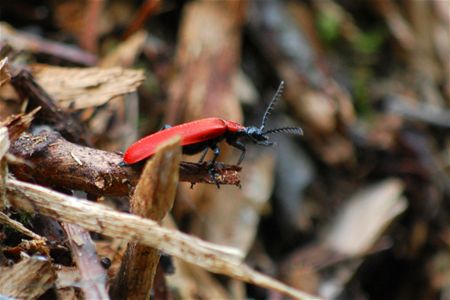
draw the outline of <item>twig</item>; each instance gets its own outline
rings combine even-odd
[[[103,234],[107,236],[132,241],[138,241],[142,244],[156,248],[190,263],[199,266],[215,273],[225,274],[234,278],[280,292],[296,299],[317,299],[316,297],[292,288],[270,277],[255,271],[243,263],[239,257],[232,255],[229,248],[212,244],[174,230],[161,227],[156,222],[126,213],[121,213],[99,204],[79,199],[55,192],[43,187],[18,181],[12,179],[7,182],[7,197],[13,207],[31,212],[37,211],[41,214],[51,217],[60,221],[77,224],[85,229]]]
[[[97,0],[95,1],[88,1],[85,8],[84,12],[85,16],[84,15],[85,20],[84,27],[81,33],[78,37],[81,46],[85,49],[94,54],[97,51],[99,30],[99,25],[103,10],[105,4],[103,0]]]
[[[29,181],[31,180],[42,184],[63,187],[70,189],[81,190],[96,195],[124,196],[129,194],[136,184],[140,176],[141,166],[120,167],[119,164],[122,160],[122,154],[104,151],[74,144],[69,142],[53,131],[44,131],[35,135],[26,133],[11,144],[10,152],[23,159],[27,160],[29,164],[18,164],[10,165],[10,169],[17,178]],[[208,163],[199,164],[182,162],[180,166],[180,181],[199,183],[214,183],[208,171]],[[228,184],[239,185],[239,175],[240,167],[216,164],[217,176],[216,178],[220,184]],[[71,153],[77,156],[82,165],[72,157]]]
[[[58,57],[74,63],[90,66],[95,65],[97,61],[97,57],[94,55],[82,50],[77,47],[71,46],[56,42],[47,40],[34,35],[16,30],[2,22],[0,25],[1,38],[17,50],[25,50],[37,53],[43,53]]]
[[[71,251],[72,256],[76,264],[81,276],[81,288],[84,294],[85,299],[110,299],[106,290],[106,273],[100,264],[98,257],[96,254],[95,245],[90,236],[89,232],[83,228],[77,225],[64,222],[62,225],[67,235]]]
[[[34,239],[41,240],[45,240],[45,237],[43,237],[35,233],[27,228],[21,223],[17,221],[12,219],[2,212],[0,212],[0,223],[7,225],[11,227],[15,230],[21,233]]]
[[[124,35],[124,39],[126,39],[135,33],[142,28],[149,17],[160,9],[161,4],[161,0],[146,0],[141,6],[138,10],[138,14],[128,28],[125,34]]]

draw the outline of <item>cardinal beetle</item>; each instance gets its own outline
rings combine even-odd
[[[273,98],[265,111],[260,127],[250,126],[246,127],[238,123],[218,118],[207,118],[193,121],[174,126],[173,127],[166,125],[162,130],[140,139],[129,147],[124,154],[122,165],[128,165],[137,163],[155,154],[158,145],[167,140],[177,135],[181,136],[182,153],[192,155],[204,151],[199,163],[203,161],[209,147],[215,153],[210,165],[210,172],[213,178],[215,178],[213,171],[214,165],[217,158],[220,154],[220,149],[216,144],[224,139],[228,144],[240,150],[241,155],[237,163],[239,165],[243,160],[246,150],[245,145],[238,140],[242,137],[248,138],[258,145],[269,146],[274,144],[269,139],[269,135],[275,133],[284,132],[299,135],[303,134],[302,129],[298,127],[287,127],[265,130],[265,124],[276,103],[282,94],[284,86],[284,82],[282,80]]]

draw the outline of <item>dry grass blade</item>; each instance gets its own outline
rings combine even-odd
[[[315,297],[292,288],[270,277],[255,271],[241,262],[240,257],[230,254],[231,251],[221,250],[228,248],[218,246],[179,232],[161,227],[154,221],[115,211],[102,205],[79,199],[55,192],[43,187],[14,180],[9,180],[7,184],[7,198],[14,207],[31,212],[37,212],[64,222],[74,223],[88,230],[94,231],[108,236],[133,241],[138,241],[142,244],[156,248],[196,265],[200,266],[212,272],[223,274],[260,286],[278,291],[284,294],[297,299],[316,299]]]
[[[15,230],[25,235],[34,239],[41,240],[45,240],[45,238],[33,232],[27,228],[21,223],[8,217],[7,215],[2,212],[0,212],[0,224],[4,224],[9,226]]]
[[[0,295],[5,296],[21,299],[36,299],[53,286],[56,280],[56,276],[49,260],[42,257],[32,257],[23,260],[11,267],[0,267]]]

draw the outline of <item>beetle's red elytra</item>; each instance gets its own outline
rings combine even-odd
[[[155,153],[157,146],[163,142],[177,135],[181,136],[181,146],[186,147],[190,145],[198,145],[205,142],[210,143],[218,138],[223,137],[229,132],[235,132],[246,129],[245,127],[235,122],[225,120],[218,118],[205,118],[167,128],[145,137],[132,144],[126,151],[123,158],[123,161],[128,164],[133,164],[143,160],[151,156]],[[185,149],[184,152],[190,152]],[[196,154],[195,150],[192,154]]]
[[[243,138],[247,138],[259,145],[269,146],[274,143],[268,140],[270,134],[283,132],[298,135],[303,135],[302,129],[298,127],[285,127],[268,130],[264,130],[266,122],[276,103],[282,94],[284,85],[282,81],[264,114],[260,127],[250,126],[246,127],[238,123],[218,118],[208,118],[197,120],[167,128],[147,136],[139,140],[130,146],[126,151],[123,157],[123,164],[134,164],[144,160],[152,156],[155,152],[158,145],[177,135],[181,136],[181,145],[184,153],[192,155],[204,151],[200,162],[202,162],[208,149],[213,150],[214,156],[210,164],[213,169],[216,160],[220,153],[217,143],[224,140],[229,144],[241,151],[241,155],[237,163],[239,165],[242,161],[244,157],[246,149],[244,144],[238,139]]]

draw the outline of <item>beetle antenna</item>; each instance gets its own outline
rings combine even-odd
[[[263,116],[262,123],[260,128],[261,132],[264,128],[266,122],[274,107],[278,100],[281,96],[283,92],[284,88],[284,81],[281,81],[281,82],[277,90],[265,112]]]
[[[271,134],[276,133],[287,133],[297,135],[303,135],[303,131],[301,128],[297,127],[282,127],[284,128],[279,128],[273,129],[263,132],[263,135]]]

